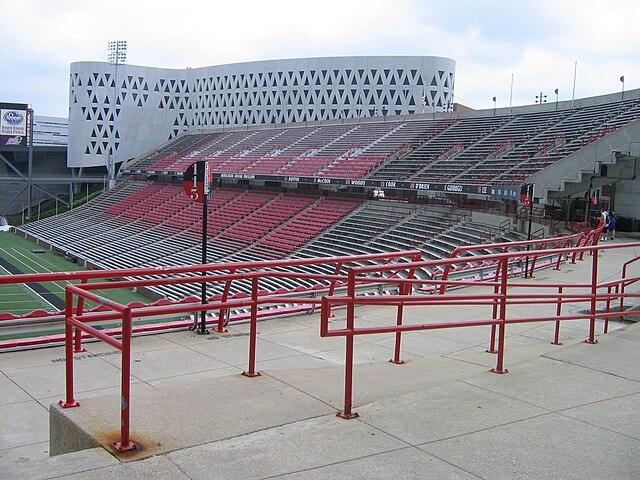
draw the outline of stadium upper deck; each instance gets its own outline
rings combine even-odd
[[[325,122],[312,124],[295,124],[276,127],[247,129],[222,129],[206,133],[180,136],[157,149],[130,162],[123,170],[128,173],[181,174],[192,162],[205,159],[220,176],[253,179],[263,175],[275,175],[285,182],[287,176],[303,176],[441,183],[497,185],[517,185],[527,182],[528,177],[539,171],[636,121],[640,116],[640,92],[628,92],[626,99],[603,97],[569,105],[565,102],[556,109],[549,105],[510,114],[504,111],[472,115],[440,114],[436,117],[412,116],[368,119],[364,121]]]

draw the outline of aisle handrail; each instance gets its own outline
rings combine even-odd
[[[288,303],[293,304],[319,305],[322,300],[316,297],[302,297],[262,295],[259,286],[260,279],[283,277],[324,281],[329,282],[333,290],[338,282],[346,282],[347,276],[339,273],[346,262],[380,261],[392,273],[400,267],[393,261],[402,262],[405,258],[415,261],[422,257],[420,251],[403,251],[384,254],[373,254],[345,257],[326,257],[322,258],[200,265],[162,269],[163,273],[196,274],[192,276],[149,278],[150,274],[158,270],[153,268],[127,269],[125,278],[102,282],[71,284],[65,285],[65,399],[58,403],[63,408],[79,407],[80,403],[75,399],[74,378],[74,353],[82,351],[81,342],[81,332],[104,342],[121,351],[121,386],[120,438],[111,445],[118,453],[140,448],[130,437],[131,373],[131,341],[134,315],[140,318],[162,315],[193,313],[212,310],[250,307],[250,329],[249,368],[243,374],[249,377],[260,376],[256,369],[256,344],[258,309],[260,305]],[[223,282],[227,285],[233,280],[251,280],[251,294],[247,297],[230,299],[223,295],[220,299],[193,304],[142,305],[135,307],[124,305],[97,294],[93,291],[123,288],[133,288],[172,284]],[[302,265],[336,263],[336,274],[304,273],[272,269]],[[107,320],[119,320],[122,324],[120,340],[90,325],[90,323]],[[84,301],[91,301],[104,307],[105,311],[88,314],[84,309]],[[31,274],[28,278],[59,276],[54,274]],[[86,277],[95,278],[95,272],[84,272]],[[146,278],[131,278],[133,271],[140,277]],[[414,274],[410,268],[407,279]],[[74,309],[74,300],[77,296],[78,302]],[[102,277],[112,277],[102,272]]]
[[[369,297],[355,295],[355,284],[370,281],[370,275],[383,276],[385,266],[366,266],[349,268],[348,295],[321,298],[321,337],[345,336],[345,396],[343,410],[337,414],[344,418],[353,418],[359,415],[352,411],[353,371],[354,361],[354,340],[357,335],[396,333],[395,351],[400,352],[401,332],[474,326],[491,326],[491,343],[488,352],[497,354],[497,362],[493,372],[505,374],[508,370],[503,367],[507,325],[515,323],[542,322],[557,322],[554,343],[558,344],[559,321],[588,319],[589,329],[585,342],[595,344],[595,324],[597,318],[607,319],[620,315],[620,311],[612,311],[611,306],[613,301],[631,297],[640,299],[640,293],[622,292],[617,286],[640,281],[640,276],[622,278],[598,283],[598,261],[600,252],[617,248],[640,247],[640,243],[557,248],[551,251],[555,255],[591,254],[591,275],[589,280],[583,283],[564,284],[556,282],[518,281],[508,275],[509,262],[522,252],[506,252],[475,257],[479,260],[496,260],[495,281],[477,282],[474,285],[494,290],[485,294],[446,294],[447,286],[469,284],[465,281],[405,279],[400,281],[401,294]],[[404,307],[436,305],[457,306],[491,306],[491,317],[482,320],[440,322],[434,321],[407,325],[403,324]],[[355,327],[355,307],[364,305],[397,307],[396,325]],[[508,306],[517,304],[540,305],[556,305],[555,314],[544,316],[537,314],[532,317],[508,317]],[[329,329],[328,310],[339,305],[347,308],[346,323],[345,327]],[[405,263],[405,268],[418,269],[427,265],[431,267],[453,265],[461,258],[444,259]],[[444,287],[440,295],[407,295],[407,289],[402,286],[409,286],[409,293],[418,285],[429,284]],[[567,303],[586,303],[589,307],[583,312],[562,314],[562,306]],[[539,294],[526,293],[518,294],[512,293],[515,288],[539,289],[544,288],[554,290],[553,294],[546,292]],[[527,253],[535,256],[550,252],[550,250],[535,250]],[[596,305],[600,302],[605,302],[605,312],[599,312]],[[567,293],[566,289],[582,289],[583,293]],[[395,363],[403,363],[397,355],[391,361]],[[494,345],[496,328],[498,332],[497,349]],[[635,315],[640,312],[628,312]]]

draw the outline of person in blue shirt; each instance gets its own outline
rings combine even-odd
[[[617,221],[617,219],[613,211],[610,209],[607,213],[607,229],[606,240],[615,240],[615,233]]]

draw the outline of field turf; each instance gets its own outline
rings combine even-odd
[[[4,264],[9,263],[14,269],[18,269],[22,273],[68,272],[87,269],[62,257],[12,232],[0,232],[0,258]],[[33,287],[23,284],[0,285],[0,312],[8,312],[17,315],[22,315],[38,309],[54,312],[62,309],[53,304],[63,305],[65,281],[41,282],[42,286],[61,301],[54,299],[47,300],[45,295],[38,294]],[[149,303],[150,299],[128,289],[107,289],[94,292],[99,295],[124,304],[134,301]],[[7,268],[0,266],[0,276],[9,274]],[[87,302],[87,309],[93,305]],[[0,338],[6,338],[3,334]]]

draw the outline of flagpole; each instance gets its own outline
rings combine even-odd
[[[572,107],[574,106],[575,92],[576,83],[577,67],[577,61],[575,61],[574,68],[573,88],[572,97],[572,101],[571,105]]]
[[[512,103],[513,89],[514,75],[512,72],[511,79],[510,93],[509,108],[509,114],[511,114],[512,110]]]
[[[624,100],[624,83],[625,79],[624,75],[620,77],[620,80],[622,84],[621,99],[622,100]]]

